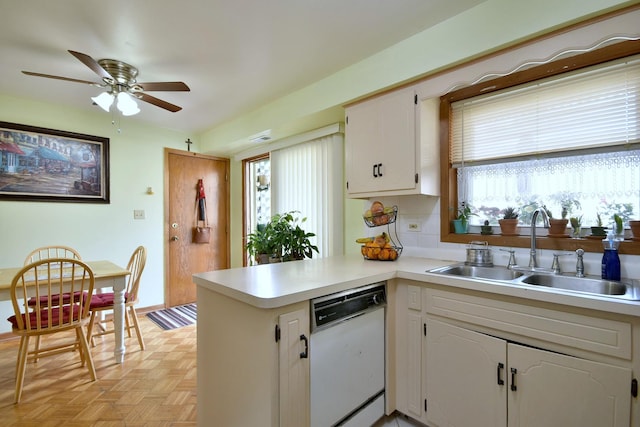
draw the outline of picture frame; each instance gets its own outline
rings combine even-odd
[[[0,121],[0,201],[76,202],[81,203],[110,203],[109,184],[109,138]]]

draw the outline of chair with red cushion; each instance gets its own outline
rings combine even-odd
[[[27,265],[40,260],[55,258],[68,258],[81,260],[81,257],[78,251],[68,246],[60,245],[52,245],[38,248],[29,253],[26,258],[23,265]],[[59,305],[59,294],[50,300],[52,304]],[[36,355],[40,344],[40,337],[38,336],[35,342],[35,351]],[[31,297],[28,302],[30,307],[35,307],[35,298]],[[43,297],[40,301],[41,305],[47,303],[47,298]],[[67,292],[62,298],[68,299],[70,296]],[[77,294],[73,297],[80,298]],[[33,359],[37,362],[37,357]]]
[[[34,262],[23,267],[13,278],[10,290],[12,303],[15,314],[7,319],[12,325],[12,332],[20,337],[16,374],[15,402],[19,403],[22,392],[27,361],[37,356],[39,358],[51,356],[78,348],[82,366],[86,365],[92,381],[96,381],[96,374],[84,329],[89,319],[89,295],[93,294],[94,276],[89,266],[79,260],[66,258],[51,258]],[[56,343],[30,352],[28,348],[30,338],[64,333],[75,330],[74,339]],[[61,302],[59,296],[66,293],[84,296],[76,299],[65,299]],[[34,305],[30,306],[28,300],[34,298]]]
[[[135,329],[141,350],[145,349],[143,338],[140,330],[136,311],[134,306],[138,303],[138,292],[142,273],[146,263],[146,250],[143,246],[139,246],[133,253],[130,258],[127,268],[130,272],[125,290],[125,328],[130,338],[131,336],[131,329]],[[112,333],[114,332],[114,328],[108,329],[102,325],[107,321],[96,321],[97,314],[108,310],[113,311],[114,307],[114,293],[104,293],[92,295],[90,304],[91,318],[88,326],[87,339],[93,345],[95,345],[94,337]],[[101,327],[101,332],[93,332],[95,322]]]

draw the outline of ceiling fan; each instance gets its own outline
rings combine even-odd
[[[181,111],[181,107],[149,95],[145,91],[190,91],[189,87],[183,82],[162,82],[140,83],[136,81],[138,69],[124,62],[112,59],[101,59],[97,61],[88,55],[76,51],[68,50],[71,54],[96,73],[102,79],[102,83],[27,71],[21,71],[26,75],[49,78],[86,84],[107,89],[107,91],[102,93],[98,96],[92,98],[94,102],[106,111],[110,109],[113,102],[117,100],[117,108],[125,115],[132,115],[140,112],[134,99],[138,99],[172,112]]]

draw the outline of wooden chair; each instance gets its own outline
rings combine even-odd
[[[53,258],[68,258],[81,260],[81,257],[78,251],[68,246],[60,245],[52,245],[38,248],[29,253],[25,259],[24,264],[25,266],[34,262],[41,260]],[[37,355],[40,344],[40,336],[37,336],[34,344],[35,348],[34,354]],[[35,300],[33,297],[29,299],[29,306],[33,308],[35,305]],[[53,298],[51,302],[58,306],[59,296]],[[48,302],[46,297],[41,298],[41,305],[42,305]],[[67,292],[62,298],[69,298],[69,294]],[[37,362],[37,358],[35,356],[33,360]]]
[[[55,246],[47,246],[38,248],[34,250],[28,254],[25,260],[24,265],[30,264],[37,261],[45,259],[54,258],[69,258],[81,260],[81,257],[78,251],[70,247],[66,246],[59,245]]]
[[[94,286],[94,275],[89,266],[79,260],[67,258],[49,258],[26,265],[15,275],[10,288],[11,299],[15,314],[8,319],[12,326],[12,332],[20,336],[20,340],[16,370],[16,379],[15,402],[19,403],[21,397],[27,360],[31,357],[46,357],[80,348],[79,354],[82,366],[87,366],[92,381],[96,381],[96,372],[83,328],[89,320],[89,302]],[[70,331],[75,330],[75,339],[70,342],[60,342],[28,352],[30,338]],[[78,293],[84,297],[76,299],[60,300],[59,295],[66,294],[73,295]],[[35,297],[35,306],[29,306],[29,297]]]
[[[140,330],[136,311],[134,306],[138,303],[138,293],[141,276],[146,263],[146,249],[142,246],[138,246],[134,251],[130,258],[127,268],[130,272],[125,290],[125,328],[130,338],[131,336],[131,329],[135,329],[137,337],[141,350],[145,349],[143,338]],[[94,347],[95,343],[94,337],[112,333],[114,332],[114,328],[108,329],[102,325],[107,322],[98,320],[98,323],[102,330],[94,333],[93,329],[96,322],[96,317],[99,313],[109,310],[113,311],[114,307],[114,293],[94,294],[91,299],[90,306],[91,315],[88,327],[87,338]]]

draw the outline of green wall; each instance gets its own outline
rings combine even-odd
[[[164,147],[183,149],[186,134],[144,125],[123,117],[120,122],[121,133],[111,123],[111,116],[98,109],[90,113],[0,95],[0,121],[16,123],[110,138],[110,204],[58,203],[0,201],[0,267],[13,267],[22,265],[25,255],[36,247],[55,244],[69,245],[79,250],[85,260],[110,260],[122,266],[126,265],[133,250],[142,243],[148,250],[147,264],[141,280],[140,307],[164,304],[164,209],[163,205],[164,161]],[[0,319],[5,319],[13,313],[9,302],[0,302]],[[144,209],[145,220],[133,220],[133,209]],[[0,333],[10,331],[9,322],[0,322]],[[155,195],[146,195],[147,186],[154,189]]]

